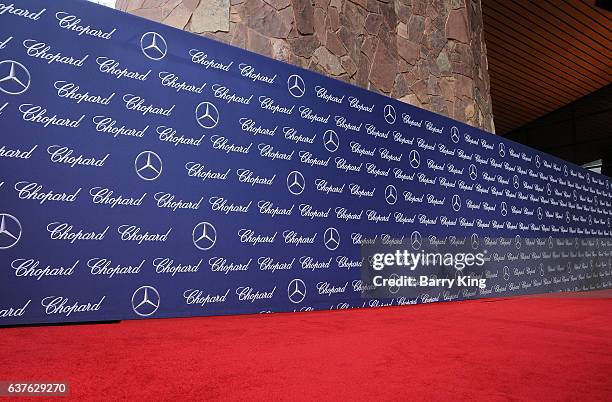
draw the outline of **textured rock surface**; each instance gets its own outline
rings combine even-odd
[[[117,0],[116,8],[150,19],[193,32],[328,75],[456,119],[488,131],[494,132],[480,0]]]
[[[228,32],[230,23],[229,18],[230,4],[230,0],[204,0],[206,1],[201,1],[193,13],[191,21],[191,31],[198,33],[223,31]],[[193,0],[189,3],[193,4]]]

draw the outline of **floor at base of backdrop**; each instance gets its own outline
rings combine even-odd
[[[179,400],[223,399],[228,400],[608,400],[612,395],[612,293],[608,291],[578,294],[573,297],[530,297],[444,303],[403,307],[263,315],[129,321],[113,324],[0,328],[0,380],[66,380],[70,382],[72,398],[102,400]]]

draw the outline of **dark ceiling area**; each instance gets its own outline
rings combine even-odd
[[[482,5],[494,117],[497,134],[505,136],[551,113],[609,85],[612,77],[612,12],[596,5],[596,1],[564,0],[483,0]],[[590,141],[591,137],[603,138],[611,135],[609,100],[610,91],[606,90],[586,101],[573,112],[581,114],[580,108],[593,108],[599,111],[591,120],[578,120],[572,132],[578,142]],[[566,138],[569,134],[565,131],[556,134],[553,127],[539,139],[534,127],[528,133],[532,147],[541,142],[549,148],[555,145],[566,146]],[[599,100],[607,105],[608,111],[604,112]],[[541,122],[540,129],[547,122]]]
[[[602,159],[608,164],[612,161],[612,84],[607,86],[578,100],[556,110],[505,135],[505,137],[580,165]],[[606,173],[611,172],[606,168]]]

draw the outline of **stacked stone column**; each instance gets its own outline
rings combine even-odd
[[[450,117],[491,132],[494,130],[480,0],[117,0],[117,8],[159,22],[206,36],[327,75]]]

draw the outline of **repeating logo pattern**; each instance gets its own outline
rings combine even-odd
[[[116,12],[66,0],[21,0],[24,12],[0,15],[1,22],[11,36],[0,60],[0,121],[6,134],[0,142],[0,325],[42,322],[79,321],[367,307],[410,304],[531,292],[595,289],[612,286],[611,222],[612,192],[608,179],[534,150],[443,117],[361,89],[219,43]],[[490,249],[493,239],[505,239],[503,255],[491,256],[489,286],[472,294],[423,294],[411,301],[401,297],[398,287],[388,289],[399,296],[388,300],[361,297],[368,284],[361,282],[360,268],[370,260],[360,255],[363,247],[376,241],[389,246],[406,243],[415,253],[427,246],[458,244],[474,250]],[[570,248],[582,260],[569,263],[556,250]],[[535,255],[529,252],[535,242],[548,251]],[[580,248],[567,239],[580,239]]]

